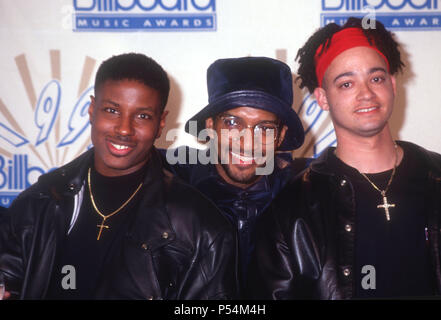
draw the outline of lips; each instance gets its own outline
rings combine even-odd
[[[119,150],[124,150],[129,148],[128,146],[120,145],[115,144],[111,143],[112,146]]]
[[[355,111],[355,113],[364,114],[365,114],[376,111],[381,107],[378,106],[374,106],[372,107],[368,107],[360,108]]]
[[[246,165],[250,165],[254,163],[254,157],[249,157],[230,152],[230,153],[232,157],[232,163],[235,164]],[[233,159],[235,159],[237,160],[233,160]]]
[[[133,146],[126,144],[128,143],[115,142],[111,141],[107,141],[107,146],[111,154],[118,157],[125,156],[131,152],[133,150]]]

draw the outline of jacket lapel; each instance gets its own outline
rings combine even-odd
[[[136,285],[144,298],[151,299],[157,299],[162,297],[162,291],[156,273],[156,268],[153,257],[160,248],[172,242],[175,238],[175,233],[168,216],[166,207],[164,178],[156,150],[153,150],[151,159],[146,176],[143,189],[141,190],[142,194],[135,218],[132,223],[123,248],[125,264],[130,277]]]

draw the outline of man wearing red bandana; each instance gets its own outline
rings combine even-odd
[[[300,175],[292,179],[263,215],[257,225],[255,260],[251,262],[249,289],[251,297],[265,299],[345,299],[411,298],[441,295],[440,242],[441,194],[441,156],[409,142],[394,141],[388,123],[393,110],[396,91],[396,75],[403,67],[397,42],[379,21],[375,21],[376,29],[363,29],[362,19],[350,18],[343,27],[331,23],[313,34],[299,51],[297,57],[299,61],[298,78],[301,88],[305,87],[314,94],[320,107],[330,114],[337,139],[337,148],[329,147]]]

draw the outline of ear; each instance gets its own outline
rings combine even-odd
[[[95,106],[96,102],[95,97],[91,95],[90,98],[91,100],[88,111],[89,117],[89,122],[92,122],[93,117],[93,113]]]
[[[390,78],[391,76],[391,80],[393,91],[395,97],[396,95],[396,80],[395,76],[391,75]]]
[[[214,125],[214,123],[213,118],[209,117],[211,118],[207,118],[205,121],[205,125],[207,129],[209,129],[207,128],[213,129]]]
[[[213,131],[215,130],[214,125],[214,121],[212,117],[205,119],[205,125],[206,129],[212,129],[207,131],[208,135],[209,136],[211,140],[212,139],[214,138],[214,134]]]
[[[278,149],[284,140],[286,132],[288,128],[286,125],[283,125],[283,126],[280,132],[278,141],[277,146]]]
[[[165,126],[166,122],[166,118],[169,112],[168,109],[167,111],[163,111],[163,112],[160,119],[158,130],[156,137],[156,139],[160,137],[162,133],[162,131]]]
[[[316,100],[322,110],[329,111],[329,106],[327,98],[325,89],[324,89],[321,87],[317,87],[314,91],[314,95]]]

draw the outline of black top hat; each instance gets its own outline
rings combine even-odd
[[[227,110],[242,106],[252,107],[262,109],[276,114],[279,118],[288,128],[279,150],[293,150],[298,148],[304,143],[304,130],[300,120],[296,113],[291,107],[293,102],[292,75],[289,66],[280,61],[265,57],[242,57],[244,58],[221,59],[214,62],[207,70],[207,83],[209,99],[209,104],[194,116],[188,120],[184,129],[189,133],[189,121],[197,121],[197,134],[205,127],[205,120]]]

